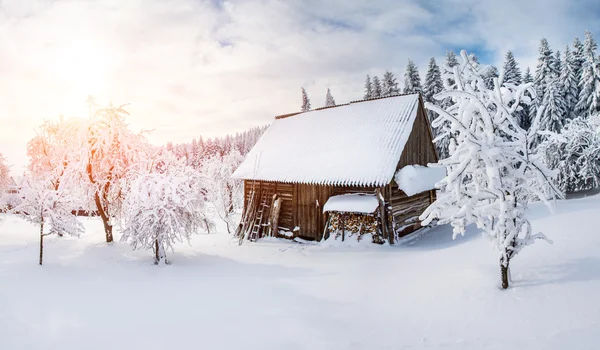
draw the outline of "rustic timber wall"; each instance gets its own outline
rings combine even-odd
[[[428,191],[409,197],[402,191],[398,187],[394,180],[388,187],[390,192],[390,204],[393,220],[393,226],[395,231],[398,236],[403,236],[421,227],[417,218],[435,199],[435,191]],[[413,129],[404,149],[399,163],[396,169],[399,169],[407,165],[426,165],[430,163],[436,163],[438,159],[437,153],[434,145],[430,125],[424,108],[420,108],[414,124]]]

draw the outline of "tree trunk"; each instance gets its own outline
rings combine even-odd
[[[43,263],[43,239],[44,235],[43,233],[44,223],[42,218],[42,221],[40,225],[40,242],[39,261],[39,265],[42,265]]]
[[[98,211],[103,223],[104,228],[106,237],[106,242],[108,243],[113,242],[112,226],[109,222],[109,220],[108,216],[104,210],[98,192],[96,192],[94,197],[96,206],[97,206]]]
[[[160,260],[159,251],[159,244],[157,238],[155,241],[155,257],[154,264],[157,265],[158,265]]]
[[[501,260],[500,266],[501,272],[502,285],[502,289],[506,289],[509,287],[508,268],[509,270],[508,264],[507,262],[506,267]]]

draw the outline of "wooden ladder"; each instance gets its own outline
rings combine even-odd
[[[270,211],[272,200],[274,193],[274,189],[271,185],[266,188],[263,188],[260,194],[260,199],[258,202],[259,206],[254,219],[249,237],[248,235],[249,240],[254,241],[262,237],[263,235],[263,229],[268,226],[268,222],[270,215]]]

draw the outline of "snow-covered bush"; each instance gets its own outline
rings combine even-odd
[[[120,241],[129,241],[133,249],[154,249],[156,265],[163,259],[167,264],[166,249],[172,249],[175,242],[189,241],[192,234],[207,228],[204,210],[204,201],[201,191],[201,178],[197,171],[190,167],[185,165],[185,160],[177,160],[174,155],[169,152],[165,152],[154,158],[152,163],[139,172],[130,174],[130,180],[126,189],[126,197],[123,205],[122,228],[123,234]]]
[[[203,164],[202,173],[204,180],[204,189],[207,199],[214,207],[216,212],[220,219],[226,223],[228,233],[232,233],[236,226],[235,217],[235,212],[242,209],[243,205],[243,184],[242,180],[230,178],[235,170],[243,160],[243,156],[236,150],[232,150],[230,153],[222,157],[216,156],[206,160]]]
[[[43,261],[43,241],[44,237],[52,234],[78,236],[85,231],[82,223],[71,213],[77,200],[64,191],[56,190],[50,187],[48,179],[36,180],[30,177],[24,180],[26,184],[21,190],[20,194],[21,198],[21,202],[13,211],[29,222],[40,226],[40,243],[39,264],[42,265]]]
[[[548,167],[558,170],[557,180],[560,188],[563,192],[572,192],[595,188],[600,186],[600,133],[593,123],[592,117],[588,118],[582,117],[578,117],[568,122],[560,134],[551,133],[547,135],[546,140],[538,146],[538,152],[544,155],[544,161]]]
[[[524,95],[531,85],[499,84],[496,77],[493,91],[487,88],[479,67],[462,51],[462,63],[454,68],[453,77],[457,90],[442,92],[434,97],[439,100],[451,98],[452,105],[445,110],[428,102],[427,106],[440,115],[432,124],[436,128],[448,121],[455,138],[450,146],[450,157],[439,162],[447,168],[447,176],[438,184],[441,189],[437,199],[421,216],[424,226],[439,218],[438,224],[452,224],[454,235],[463,234],[467,225],[476,224],[498,249],[503,289],[507,288],[509,281],[509,262],[524,247],[531,244],[537,239],[547,239],[542,233],[534,234],[526,216],[528,196],[533,195],[548,202],[553,196],[547,188],[555,189],[551,181],[553,173],[546,168],[538,155],[532,154],[531,147],[539,126],[539,119],[544,110],[541,108],[529,132],[521,129],[513,114],[518,111],[520,102],[528,103],[529,99]]]

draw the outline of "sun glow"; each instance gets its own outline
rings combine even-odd
[[[69,88],[89,94],[95,93],[102,89],[106,86],[113,63],[112,56],[106,52],[109,52],[89,41],[83,41],[79,42],[73,42],[67,45],[56,47],[52,52],[46,63],[48,71],[51,75],[53,80],[65,85]]]

